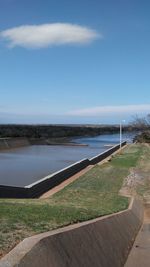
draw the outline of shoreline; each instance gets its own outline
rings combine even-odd
[[[64,137],[60,138],[47,138],[49,139],[43,138],[37,138],[31,139],[26,137],[22,138],[18,137],[13,138],[8,137],[10,138],[0,138],[0,152],[7,151],[14,149],[35,145],[39,145],[56,146],[71,146],[84,147],[89,145],[87,144],[77,143],[72,141],[73,138],[68,138]]]

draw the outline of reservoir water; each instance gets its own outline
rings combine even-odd
[[[68,166],[84,158],[90,158],[110,148],[110,146],[119,143],[119,135],[116,134],[112,135],[102,135],[94,137],[90,137],[76,138],[73,141],[79,144],[79,142],[88,146],[70,146],[56,145],[58,146],[50,145],[51,146],[43,145],[36,145],[3,151],[4,152],[0,152],[0,185],[19,186],[25,186],[30,184],[50,174]],[[124,134],[123,141],[127,139]]]

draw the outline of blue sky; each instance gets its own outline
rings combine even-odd
[[[149,73],[150,67],[150,1],[146,0],[75,0],[0,0],[0,119],[0,123],[117,123],[121,120],[131,121],[135,114],[141,116],[150,113],[150,77]]]

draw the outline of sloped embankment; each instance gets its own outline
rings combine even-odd
[[[139,200],[132,199],[129,209],[118,213],[89,221],[66,227],[55,231],[49,232],[35,236],[26,239],[1,260],[0,267],[5,267],[9,266],[14,267],[47,267],[45,266],[54,267],[64,267],[68,266],[73,267],[82,267],[84,266],[89,267],[93,266],[94,267],[119,267],[123,266],[136,235],[143,221],[143,208]]]
[[[26,138],[0,138],[0,150],[2,150],[14,148],[25,146],[31,145],[30,144],[30,143],[28,139]]]

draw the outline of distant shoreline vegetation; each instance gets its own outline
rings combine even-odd
[[[37,138],[41,139],[50,138],[61,138],[65,137],[67,138],[81,136],[94,136],[104,134],[109,134],[118,133],[119,131],[119,125],[80,125],[29,125],[25,125],[1,124],[0,127],[0,138],[9,137],[18,137]],[[130,126],[124,126],[124,131],[127,131],[125,132],[136,130]]]

